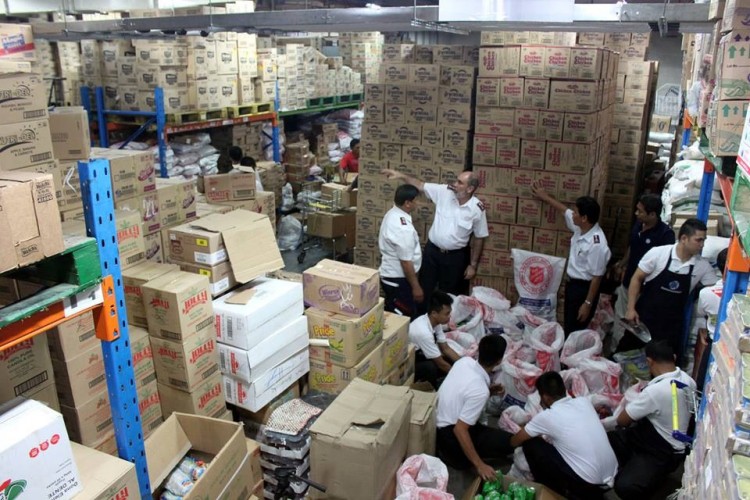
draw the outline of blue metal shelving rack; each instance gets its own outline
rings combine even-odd
[[[151,495],[151,490],[146,460],[137,394],[135,387],[129,338],[129,334],[117,240],[109,164],[108,160],[93,160],[89,162],[79,162],[79,172],[87,235],[97,239],[102,276],[110,275],[112,280],[119,334],[113,341],[102,341],[102,346],[106,376],[116,440],[120,457],[135,464],[141,496],[148,499]]]

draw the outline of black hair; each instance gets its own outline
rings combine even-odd
[[[242,166],[256,168],[256,160],[253,158],[249,156],[244,156],[240,161],[240,165]]]
[[[699,231],[707,231],[707,227],[704,222],[696,218],[690,218],[685,221],[680,228],[678,238],[679,240],[683,236],[691,237]]]
[[[600,215],[600,205],[595,198],[588,196],[582,196],[576,199],[575,204],[579,214],[582,218],[585,216],[590,224],[595,224],[598,222]]]
[[[502,360],[507,346],[507,341],[501,336],[496,334],[492,334],[484,337],[480,340],[478,348],[478,361],[481,366],[486,367],[494,367]]]
[[[717,266],[722,275],[723,275],[726,267],[726,264],[728,252],[728,248],[725,248],[718,253],[716,260]]]
[[[643,194],[639,199],[639,203],[643,205],[646,214],[656,213],[657,217],[660,217],[663,208],[663,204],[661,198],[657,195],[648,193],[650,194]]]
[[[397,187],[394,196],[394,201],[395,205],[399,207],[403,206],[405,202],[409,201],[413,201],[419,194],[419,190],[414,186],[408,184],[404,184]]]
[[[350,143],[350,150],[352,150],[360,143],[360,139],[355,139],[352,139]]]
[[[665,362],[675,363],[675,353],[670,343],[665,340],[660,340],[658,341],[652,341],[645,345],[645,356],[658,363]]]
[[[237,146],[233,146],[229,148],[228,153],[230,160],[235,163],[240,162],[243,156],[243,152],[241,148]]]
[[[535,383],[535,386],[540,396],[547,395],[557,400],[565,397],[567,393],[565,384],[560,374],[554,371],[544,373],[538,377]]]
[[[441,312],[444,306],[452,306],[453,300],[450,295],[444,292],[439,290],[435,290],[432,294],[430,298],[428,313],[437,312]]]

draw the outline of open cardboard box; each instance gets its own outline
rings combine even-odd
[[[527,481],[510,476],[503,476],[503,486],[506,490],[511,483],[516,482],[520,483],[526,486],[534,487],[536,493],[534,498],[537,500],[565,500],[565,498],[543,485],[535,482]],[[482,478],[477,477],[471,484],[462,497],[462,500],[473,500],[477,494],[481,494]]]
[[[235,473],[243,463],[248,452],[244,434],[241,424],[207,417],[180,413],[174,413],[145,440],[145,447],[152,493],[161,493],[162,485],[183,457],[189,453],[193,456],[203,458],[208,464],[208,468],[184,499],[219,498],[226,486],[230,484]]]

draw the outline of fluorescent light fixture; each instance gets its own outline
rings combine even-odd
[[[370,9],[377,10],[381,10],[382,7],[378,4],[374,3],[366,3],[366,5],[365,6]]]

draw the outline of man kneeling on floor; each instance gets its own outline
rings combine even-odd
[[[535,383],[541,399],[541,405],[545,410],[534,416],[528,424],[511,438],[512,447],[522,446],[534,480],[571,499],[602,499],[604,491],[612,486],[617,470],[617,461],[595,409],[589,398],[569,398],[562,378],[558,372],[548,372],[541,375]]]
[[[696,385],[692,378],[676,366],[674,352],[668,340],[651,341],[645,348],[646,358],[653,378],[638,396],[617,416],[609,417],[603,421],[605,428],[622,427],[607,434],[620,466],[614,487],[615,491],[622,500],[650,498],[664,477],[677,469],[685,457],[686,445],[672,436],[673,417],[671,381],[676,380],[688,385],[688,389],[678,391],[678,402],[679,430],[686,434],[690,419],[688,404],[689,391],[695,391]]]
[[[483,479],[487,480],[495,478],[495,470],[484,461],[506,457],[513,451],[509,444],[510,434],[502,430],[477,423],[491,394],[499,394],[503,392],[502,385],[491,386],[490,375],[501,363],[506,347],[506,341],[498,335],[489,335],[481,339],[478,348],[478,362],[470,357],[461,358],[453,366],[438,392],[437,425],[437,447],[439,455],[447,465],[459,469],[465,469],[472,465]]]
[[[410,325],[408,335],[410,343],[416,345],[415,382],[428,382],[436,389],[440,387],[440,382],[448,373],[454,363],[460,359],[459,355],[448,346],[443,327],[449,323],[452,307],[452,299],[449,294],[436,290],[431,295],[428,307],[428,312],[414,320]]]

